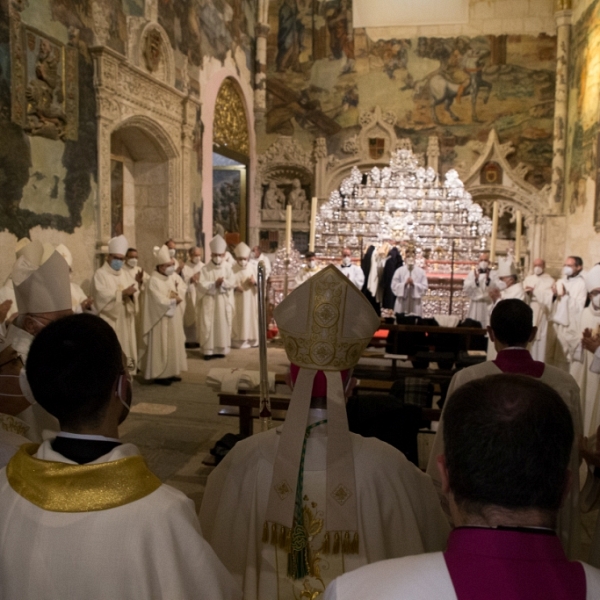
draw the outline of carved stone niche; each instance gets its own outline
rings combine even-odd
[[[310,214],[310,201],[314,188],[314,162],[311,154],[307,152],[292,138],[288,136],[280,136],[274,144],[270,146],[266,152],[258,157],[258,170],[256,180],[256,197],[261,199],[260,206],[261,226],[273,229],[283,228],[285,221],[285,210],[288,203],[292,205],[292,217],[295,229],[308,229]]]
[[[128,33],[128,59],[134,65],[140,68],[153,77],[171,86],[175,86],[175,63],[174,54],[167,33],[158,23],[150,21],[143,17],[127,17]]]

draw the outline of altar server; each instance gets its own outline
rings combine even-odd
[[[367,563],[403,555],[443,549],[449,528],[429,479],[397,450],[375,438],[364,438],[349,432],[345,408],[345,391],[350,385],[350,372],[379,325],[379,318],[363,295],[331,264],[291,293],[275,308],[275,316],[290,362],[293,391],[284,426],[257,434],[238,443],[209,477],[200,512],[201,526],[207,540],[243,589],[245,600],[270,599],[290,600],[302,597],[317,599],[332,578]]]
[[[546,352],[548,336],[548,322],[552,308],[553,298],[553,292],[552,288],[555,282],[553,278],[545,271],[545,260],[538,258],[533,261],[533,273],[527,276],[523,283],[526,295],[526,299],[529,303],[533,311],[534,324],[537,328],[537,334],[531,345],[531,353],[534,360],[546,362]]]
[[[407,252],[405,258],[405,264],[397,269],[392,279],[391,288],[396,297],[394,308],[394,313],[401,314],[422,316],[422,303],[421,299],[428,289],[428,281],[425,271],[420,267],[415,264],[415,258],[414,253]]]
[[[492,303],[489,293],[489,289],[492,284],[492,273],[495,277],[496,272],[490,269],[489,260],[489,253],[484,252],[479,255],[479,261],[476,268],[469,271],[463,284],[463,290],[465,295],[470,298],[469,308],[467,313],[467,317],[481,323],[482,328],[486,328],[489,321],[489,308]]]
[[[92,310],[93,305],[93,299],[84,292],[80,285],[71,280],[70,283],[72,302],[72,309],[74,313],[79,313]],[[72,278],[72,267],[73,259],[70,250],[63,244],[59,244],[56,248],[56,250],[65,260],[69,266],[70,278]]]
[[[225,240],[218,234],[210,241],[211,260],[202,268],[197,286],[197,314],[198,336],[205,360],[223,357],[230,352],[233,309],[233,303],[232,292],[234,284],[230,266],[224,262],[224,258],[227,246]]]
[[[362,290],[365,279],[364,273],[361,267],[352,263],[352,251],[348,248],[344,248],[342,251],[342,258],[341,263],[338,267],[342,273],[344,275],[360,290]]]
[[[125,236],[121,235],[110,240],[108,246],[108,253],[105,263],[95,272],[92,282],[91,295],[94,300],[94,307],[98,315],[108,323],[115,331],[127,360],[129,372],[135,375],[138,361],[136,331],[136,313],[139,309],[138,303],[139,289],[137,284],[123,268],[125,257],[128,247],[128,242]]]
[[[244,349],[258,346],[258,303],[257,270],[254,264],[249,262],[250,248],[242,241],[235,249],[237,263],[232,269],[234,284],[234,312],[232,330],[232,347]]]
[[[355,600],[367,598],[381,600],[469,600],[510,600],[551,598],[555,600],[592,600],[600,597],[600,571],[588,565],[569,561],[554,530],[558,512],[569,478],[570,452],[576,439],[569,412],[560,397],[551,387],[527,377],[515,375],[497,375],[468,383],[453,394],[446,409],[445,451],[437,463],[444,489],[447,493],[456,529],[451,533],[446,551],[383,562],[368,566],[335,580],[325,593],[325,600]]]
[[[188,250],[188,260],[183,267],[181,274],[183,280],[187,286],[187,294],[185,311],[184,316],[184,329],[186,341],[186,348],[198,348],[199,344],[197,335],[196,312],[197,293],[196,286],[198,283],[201,271],[204,265],[201,259],[202,251],[197,245]]]
[[[500,300],[491,315],[491,322],[488,330],[491,340],[497,351],[496,359],[463,369],[455,374],[448,389],[448,398],[456,390],[470,381],[491,375],[516,373],[529,376],[551,386],[561,397],[570,410],[577,441],[583,432],[582,414],[579,397],[579,388],[573,377],[561,370],[533,359],[527,348],[528,343],[535,337],[536,331],[533,325],[533,312],[521,299]],[[579,481],[579,459],[578,444],[574,443],[570,464],[572,484],[559,515],[558,532],[568,555],[575,559],[578,555],[580,544]],[[430,455],[427,471],[440,491],[442,482],[436,464],[437,457],[444,452],[444,435],[445,405]],[[446,498],[442,495],[442,502]]]
[[[145,379],[152,380],[157,384],[168,385],[175,381],[180,381],[180,373],[187,370],[187,362],[183,329],[182,315],[176,308],[182,301],[175,284],[175,280],[171,277],[175,269],[175,260],[170,256],[168,247],[164,245],[153,250],[155,268],[148,282],[144,300],[143,329],[145,352],[141,362]]]
[[[61,431],[39,445],[31,444],[22,447],[0,474],[0,576],[2,597],[17,600],[54,600],[60,598],[95,600],[203,599],[210,600],[238,600],[242,597],[230,576],[202,537],[192,501],[179,491],[164,484],[149,470],[135,445],[120,443],[118,426],[127,416],[131,402],[131,385],[118,340],[112,328],[98,317],[82,313],[51,323],[33,342],[28,363],[28,376],[33,393],[40,403],[60,421]]]

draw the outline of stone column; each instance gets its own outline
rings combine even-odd
[[[555,213],[561,213],[564,205],[565,173],[565,150],[567,130],[568,94],[567,82],[569,53],[571,29],[571,8],[572,0],[556,0],[556,9],[555,16],[557,27],[557,55],[554,124],[552,172],[552,178],[549,205],[550,210]]]

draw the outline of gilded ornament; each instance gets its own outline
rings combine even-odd
[[[232,79],[228,78],[222,84],[217,97],[215,108],[213,140],[215,145],[226,147],[249,157],[249,135],[244,102],[240,92]]]

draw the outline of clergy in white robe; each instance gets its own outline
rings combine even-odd
[[[555,337],[555,342],[552,349],[548,349],[548,363],[568,372],[573,358],[573,354],[580,343],[579,326],[581,314],[585,306],[587,295],[586,283],[582,273],[583,263],[580,257],[572,256],[566,258],[563,268],[562,278],[556,282],[553,290],[556,296],[551,319],[554,327]]]
[[[321,270],[321,266],[317,262],[315,252],[310,251],[305,254],[305,263],[301,267],[298,272],[295,279],[295,287],[298,287],[307,281]]]
[[[234,285],[233,295],[234,299],[234,310],[232,328],[232,347],[236,348],[245,349],[258,346],[258,303],[257,270],[254,264],[249,261],[250,248],[242,241],[235,249],[236,263],[232,270]]]
[[[546,352],[548,336],[548,323],[552,308],[554,291],[553,290],[554,280],[549,274],[545,272],[545,261],[539,258],[534,260],[533,265],[533,273],[527,276],[523,282],[523,286],[525,290],[527,299],[533,311],[534,324],[537,328],[537,334],[531,345],[530,351],[533,358],[542,362],[546,362]]]
[[[479,256],[479,262],[477,266],[467,274],[463,284],[463,291],[466,296],[470,298],[469,308],[467,314],[467,318],[480,322],[482,328],[486,328],[489,321],[489,308],[492,303],[489,293],[489,289],[493,281],[492,276],[495,276],[496,272],[491,270],[489,264],[489,253],[481,253]]]
[[[291,293],[275,310],[275,316],[292,368],[293,392],[284,426],[254,435],[238,443],[209,477],[200,512],[201,527],[207,540],[243,589],[245,600],[317,598],[333,577],[368,563],[402,555],[443,549],[449,526],[440,508],[431,481],[397,450],[378,440],[349,433],[345,408],[344,386],[350,378],[349,370],[356,362],[378,326],[380,320],[364,296],[332,264]],[[331,292],[326,297],[317,293],[318,286]]]
[[[342,262],[338,267],[342,273],[344,275],[361,291],[365,280],[364,272],[360,266],[352,263],[352,251],[348,248],[344,248],[342,251]]]
[[[0,542],[3,548],[0,563],[2,597],[23,600],[53,600],[59,598],[84,598],[88,600],[126,600],[173,599],[240,600],[241,596],[232,579],[202,536],[192,501],[170,486],[164,485],[148,468],[136,447],[119,441],[118,425],[126,417],[131,400],[131,388],[117,338],[113,330],[98,317],[84,314],[68,317],[46,328],[31,346],[28,377],[36,398],[60,420],[61,432],[39,445],[23,446],[0,473]],[[44,567],[23,570],[36,556]]]
[[[73,260],[71,252],[64,244],[60,244],[56,247],[56,251],[65,259],[69,268],[71,281],[70,283],[72,302],[72,309],[74,313],[79,313],[92,310],[93,308],[93,299],[84,292],[80,285],[72,281],[72,268]]]
[[[223,357],[229,353],[231,345],[231,332],[234,307],[232,293],[234,285],[231,267],[223,262],[226,249],[226,241],[218,234],[210,243],[211,253],[211,260],[202,268],[197,286],[197,317],[198,337],[205,360]]]
[[[553,389],[532,378],[513,375],[496,375],[466,384],[449,399],[446,411],[445,451],[437,463],[444,490],[448,493],[450,510],[457,527],[451,534],[446,551],[377,563],[360,569],[335,580],[325,593],[325,600],[357,600],[367,598],[382,600],[469,600],[511,600],[551,598],[555,600],[590,600],[600,597],[600,571],[592,566],[569,560],[554,530],[558,511],[569,476],[569,465],[572,446],[577,443],[567,407]]]
[[[254,263],[257,270],[258,266],[258,262],[263,261],[265,265],[265,275],[267,280],[268,280],[272,271],[272,266],[269,257],[264,254],[259,246],[252,247],[250,258],[250,262]]]
[[[187,286],[187,295],[184,316],[184,330],[186,341],[186,347],[191,348],[198,348],[199,346],[197,331],[196,315],[197,292],[196,287],[198,283],[201,269],[205,266],[201,259],[202,250],[197,245],[189,249],[189,258],[183,267],[180,275]]]
[[[170,256],[166,245],[154,250],[155,269],[147,283],[144,300],[143,333],[145,344],[145,351],[141,361],[142,371],[145,379],[150,380],[162,385],[169,385],[174,381],[179,381],[181,372],[187,370],[187,361],[182,316],[176,307],[183,301],[174,285],[175,281],[171,276],[174,272],[174,261]]]
[[[574,558],[578,556],[580,544],[579,487],[579,454],[577,441],[582,434],[583,428],[582,414],[579,399],[579,388],[573,377],[561,370],[533,359],[527,349],[527,345],[535,336],[532,311],[524,302],[514,299],[499,302],[491,316],[491,324],[487,329],[498,353],[496,359],[463,369],[455,374],[448,389],[447,399],[462,386],[471,381],[491,375],[503,374],[520,374],[532,377],[552,387],[560,396],[570,410],[576,437],[576,441],[572,450],[570,464],[572,484],[559,515],[558,534],[569,557]],[[444,453],[444,406],[427,467],[427,473],[431,476],[444,504],[446,498],[441,492],[441,479],[436,465],[438,456]]]
[[[127,359],[129,371],[133,374],[137,372],[138,362],[136,327],[136,314],[139,309],[138,303],[139,289],[137,284],[123,268],[128,245],[127,239],[122,235],[109,240],[107,261],[94,273],[91,292],[94,302],[95,312],[114,329]]]
[[[428,282],[425,270],[415,264],[413,255],[407,253],[406,258],[406,264],[400,267],[395,272],[391,284],[391,288],[396,297],[394,308],[395,314],[401,314],[422,316],[422,303],[421,298],[427,292],[428,286]]]

